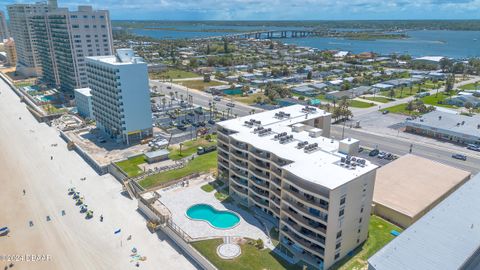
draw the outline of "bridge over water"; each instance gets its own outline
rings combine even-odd
[[[219,36],[216,36],[194,39],[199,41],[204,40],[225,40],[223,39],[231,40],[248,39],[252,38],[257,39],[296,38],[316,37],[325,36],[330,36],[338,34],[338,31],[328,30],[265,30],[263,31],[257,31],[231,34]]]

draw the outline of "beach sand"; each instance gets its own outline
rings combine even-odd
[[[137,210],[137,202],[121,195],[122,187],[111,175],[98,176],[75,152],[67,150],[65,142],[60,138],[57,130],[35,120],[11,89],[0,79],[0,227],[7,226],[12,230],[8,236],[0,237],[0,270],[10,263],[6,259],[13,259],[14,269],[181,269],[196,269],[163,234],[152,234],[147,230],[145,220]],[[68,187],[75,187],[85,198],[85,202],[94,212],[94,218],[87,220],[73,200],[67,193]],[[140,263],[140,268],[136,267],[130,256],[132,247],[138,248],[138,254],[148,258]],[[46,261],[30,262],[18,262],[32,258],[25,255],[38,255],[37,259]],[[100,222],[99,217],[103,213],[104,222]],[[121,233],[113,234],[117,229],[121,229]],[[132,240],[127,240],[127,235],[132,235]],[[86,177],[86,181],[80,181],[81,177]],[[33,221],[33,226],[29,227],[29,221]],[[23,188],[27,192],[23,196]],[[50,145],[58,144],[57,148]],[[51,220],[47,222],[47,215]],[[61,214],[64,209],[65,215]]]

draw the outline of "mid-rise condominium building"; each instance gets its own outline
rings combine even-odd
[[[56,1],[49,1],[48,3],[22,4],[13,4],[7,6],[10,22],[10,35],[14,38],[17,52],[17,72],[26,76],[34,76],[38,74],[37,66],[37,62],[33,36],[32,33],[31,15],[38,14],[42,14],[57,8]]]
[[[77,109],[78,114],[84,118],[93,119],[92,99],[91,90],[90,88],[79,88],[81,89],[76,89],[74,90],[75,98],[75,102]]]
[[[0,11],[0,39],[2,40],[7,39],[10,37],[7,24],[6,23],[5,13],[2,11]]]
[[[105,10],[93,10],[91,6],[80,6],[77,11],[70,11],[66,8],[59,8],[43,14],[31,15],[32,31],[35,41],[35,46],[38,53],[37,62],[42,71],[42,80],[46,83],[59,88],[68,94],[72,95],[74,89],[88,87],[88,81],[86,71],[86,62],[85,57],[94,56],[113,55],[113,42],[109,12]]]
[[[367,239],[376,170],[376,166],[365,160],[354,156],[358,151],[360,141],[350,138],[338,141],[329,138],[330,130],[331,114],[317,108],[296,105],[229,120],[217,124],[218,140],[218,169],[220,178],[228,183],[230,195],[239,203],[268,215],[278,226],[280,237],[280,251],[308,262],[322,269],[327,269],[361,244]]]
[[[141,140],[152,135],[152,119],[148,78],[147,64],[139,57],[135,56],[133,50],[129,49],[118,49],[116,55],[106,56],[87,57],[87,70],[88,82],[91,89],[93,114],[96,121],[97,127],[112,137],[127,144],[137,143]]]

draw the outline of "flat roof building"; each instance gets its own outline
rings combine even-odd
[[[424,216],[375,254],[368,261],[368,270],[479,270],[480,268],[480,214],[480,173],[467,182]]]
[[[373,212],[377,215],[387,220],[404,228],[408,227],[424,215],[445,198],[463,184],[470,178],[471,173],[421,157],[412,154],[408,154],[378,169],[375,185],[373,200]]]
[[[220,178],[228,184],[231,197],[241,204],[269,215],[280,231],[280,241],[279,250],[308,262],[322,269],[327,269],[357,247],[367,239],[376,166],[363,159],[350,156],[344,153],[358,153],[358,141],[354,140],[335,141],[329,138],[330,134],[331,114],[317,108],[299,105],[294,105],[217,123],[218,143],[218,169]]]
[[[409,132],[452,142],[466,144],[480,144],[480,116],[476,115],[472,116],[468,116],[436,110],[426,114],[421,117],[411,120],[406,120],[406,131]]]
[[[92,95],[92,107],[97,126],[99,128],[118,141],[122,141],[127,144],[132,144],[140,142],[144,138],[152,136],[152,118],[148,77],[147,65],[142,58],[135,56],[133,49],[118,49],[116,55],[106,56],[87,57],[87,73]]]
[[[90,119],[94,119],[93,115],[92,104],[92,100],[91,89],[89,88],[82,88],[78,89],[75,89],[74,92],[75,98],[75,102],[77,109],[78,114],[83,117],[86,118]]]

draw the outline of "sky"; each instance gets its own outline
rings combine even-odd
[[[480,0],[296,0],[201,0],[58,0],[59,6],[68,7],[74,9],[79,5],[92,5],[97,9],[110,9],[111,19],[157,20],[342,20],[413,19],[480,19]],[[0,0],[0,7],[5,11],[5,5],[13,3],[32,3],[40,0]]]

